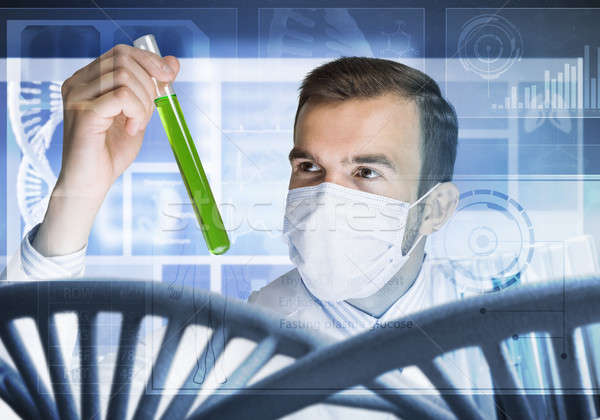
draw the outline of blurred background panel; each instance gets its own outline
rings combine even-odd
[[[150,0],[145,8],[120,8],[2,9],[0,28],[6,35],[0,49],[7,61],[0,88],[6,106],[0,108],[0,127],[5,146],[0,152],[0,257],[12,256],[24,233],[41,220],[60,169],[63,124],[60,85],[68,76],[119,42],[130,44],[137,36],[154,32],[163,54],[177,55],[183,67],[174,86],[232,241],[231,249],[223,256],[211,256],[206,247],[158,115],[152,117],[137,161],[116,181],[100,210],[88,243],[88,273],[120,273],[127,277],[151,278],[174,285],[213,290],[242,299],[292,267],[280,232],[290,169],[287,156],[293,142],[293,123],[301,80],[313,67],[339,56],[358,55],[396,60],[425,71],[435,79],[458,113],[460,130],[454,180],[462,193],[458,211],[449,224],[427,242],[431,258],[454,260],[454,280],[465,293],[492,290],[598,266],[597,248],[600,235],[600,43],[594,31],[600,9],[574,9],[564,2],[559,9],[537,7],[512,9],[488,0],[476,8],[457,8],[451,3],[424,1],[416,7],[376,7],[369,2],[349,9],[336,0],[324,8],[311,3],[292,8],[281,2],[273,2],[266,8],[256,2],[232,2],[225,8],[212,8],[200,1],[195,8],[160,8]]]

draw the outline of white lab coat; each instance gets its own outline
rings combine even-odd
[[[411,319],[410,315],[425,309],[457,299],[456,287],[451,279],[434,275],[444,271],[433,269],[439,262],[431,262],[426,259],[416,280],[402,297],[396,302],[378,320],[344,302],[321,302],[314,298],[305,287],[297,270],[293,269],[249,296],[249,303],[261,305],[281,314],[289,322],[281,324],[294,329],[298,325],[316,329],[340,340],[381,325],[393,325],[405,329]],[[440,361],[457,387],[465,389],[491,388],[491,380],[488,369],[480,353],[472,349],[449,353]],[[417,367],[406,367],[399,373],[394,371],[384,376],[394,384],[396,389],[406,389],[405,393],[427,394],[432,401],[444,405],[439,393]],[[396,418],[384,413],[321,404],[312,408],[308,408],[289,416],[290,419],[308,418],[317,414],[321,418],[363,418]],[[496,417],[493,397],[489,393],[471,397],[486,417],[492,419]],[[393,324],[394,320],[405,321]],[[415,387],[424,391],[414,391]]]

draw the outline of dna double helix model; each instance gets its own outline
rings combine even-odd
[[[7,82],[7,107],[9,122],[17,144],[22,154],[17,176],[17,199],[19,211],[25,223],[25,232],[42,220],[47,207],[50,194],[56,182],[56,177],[46,155],[56,128],[62,121],[62,110],[61,83],[54,81],[30,81],[12,80]]]

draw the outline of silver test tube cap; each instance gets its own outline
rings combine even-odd
[[[136,39],[133,43],[134,47],[140,48],[140,49],[149,51],[158,55],[162,57],[155,38],[153,34],[146,34]]]

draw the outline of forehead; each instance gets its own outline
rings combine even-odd
[[[384,153],[397,163],[399,168],[405,168],[407,172],[413,173],[415,168],[420,168],[420,131],[419,112],[415,101],[390,93],[373,98],[360,98],[341,101],[314,102],[308,101],[300,110],[295,131],[294,144],[314,154],[321,159],[337,157],[344,158],[354,154],[373,153]]]

